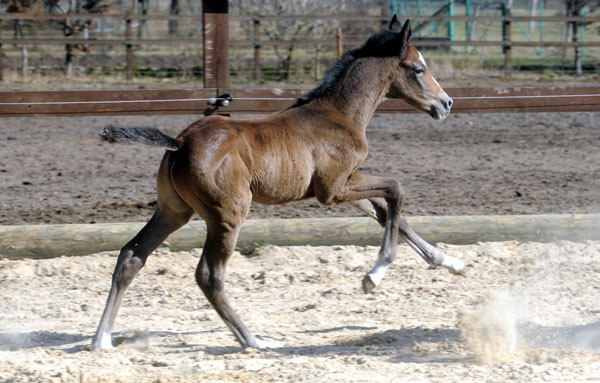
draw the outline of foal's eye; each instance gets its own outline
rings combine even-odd
[[[417,76],[422,76],[425,72],[425,70],[424,69],[420,67],[416,67],[415,69],[414,67],[414,71]]]

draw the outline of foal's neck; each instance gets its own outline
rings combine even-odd
[[[359,59],[348,68],[347,72],[336,87],[336,91],[331,96],[331,101],[342,114],[347,118],[349,123],[355,127],[361,129],[365,129],[374,112],[377,107],[384,99],[389,90],[390,84],[390,69],[386,62],[386,58],[368,58],[364,59]]]

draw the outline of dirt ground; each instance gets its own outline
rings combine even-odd
[[[460,246],[440,245],[451,255],[461,258],[469,265],[469,277],[463,278],[438,269],[431,269],[406,245],[400,246],[397,259],[380,287],[368,295],[362,292],[360,279],[373,263],[378,250],[373,247],[263,247],[250,256],[235,254],[230,264],[227,286],[232,303],[252,331],[264,340],[279,345],[267,350],[242,350],[196,286],[193,275],[199,251],[173,253],[158,250],[127,292],[113,335],[116,348],[90,352],[88,347],[103,309],[115,260],[114,253],[40,260],[0,260],[0,382],[256,382],[465,382],[600,382],[600,241],[581,243],[561,242],[547,244],[507,242]]]
[[[523,214],[544,213],[597,213],[599,209],[600,167],[598,113],[538,113],[532,114],[456,114],[439,123],[426,115],[375,115],[368,129],[370,155],[360,170],[369,174],[395,176],[401,181],[407,193],[404,211],[409,215]],[[81,223],[127,221],[146,221],[152,214],[155,198],[155,175],[163,152],[142,146],[101,144],[97,137],[103,126],[110,124],[158,126],[174,136],[198,117],[194,116],[139,116],[135,117],[0,118],[0,224]],[[343,216],[361,214],[349,206],[321,207],[314,199],[282,206],[253,206],[249,218]]]
[[[429,269],[407,245],[400,246],[397,260],[379,289],[364,295],[359,282],[376,259],[376,247],[261,247],[248,257],[236,253],[230,264],[227,287],[233,304],[255,334],[280,346],[264,351],[243,351],[202,296],[193,278],[200,251],[173,253],[159,249],[129,290],[115,328],[114,350],[89,352],[88,346],[103,309],[115,260],[114,253],[44,260],[0,260],[0,382],[459,382],[600,382],[600,242],[543,244],[510,242],[440,247],[469,264],[469,278],[454,277],[445,271]],[[405,211],[408,215],[520,214],[547,213],[599,213],[600,169],[598,113],[452,115],[441,123],[422,115],[376,115],[367,130],[371,152],[361,172],[398,177],[407,192]],[[154,179],[162,152],[141,146],[100,144],[96,135],[105,124],[155,125],[174,135],[196,118],[192,116],[140,117],[32,118],[0,118],[0,225],[145,221],[151,216],[155,199]],[[348,206],[321,207],[313,200],[282,206],[253,206],[249,218],[342,216],[359,215]]]

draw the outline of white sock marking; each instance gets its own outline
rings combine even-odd
[[[372,282],[377,286],[380,284],[384,277],[386,272],[390,265],[389,263],[382,260],[378,259],[375,264],[373,268],[367,273],[370,277]]]
[[[460,273],[464,270],[465,266],[464,262],[460,260],[446,255],[442,263],[442,266],[450,270],[455,273]]]
[[[111,335],[110,333],[104,333],[100,339],[100,341],[92,345],[93,350],[94,349],[109,349],[113,348],[112,342]]]

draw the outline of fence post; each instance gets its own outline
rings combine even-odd
[[[448,37],[449,41],[455,41],[456,37],[456,34],[455,21],[450,21],[447,23],[448,31]],[[448,6],[447,16],[455,16],[455,4],[454,0],[446,0],[446,3]],[[450,46],[450,51],[455,51],[457,47],[453,46]]]
[[[2,38],[1,34],[2,28],[2,21],[0,18],[0,82],[4,81],[3,80],[3,64],[2,53],[3,55],[2,48]]]
[[[127,81],[131,81],[133,76],[133,60],[132,37],[132,21],[129,16],[129,12],[127,12],[125,35],[126,43],[126,77]]]
[[[583,74],[581,60],[581,49],[578,45],[574,45],[574,64],[577,77],[578,76],[582,76]],[[578,21],[577,23],[576,21],[571,23],[572,29],[572,41],[575,43],[579,42],[578,41]]]
[[[253,19],[254,27],[254,33],[253,37],[254,45],[254,77],[253,75],[255,81],[260,81],[261,79],[260,53],[261,44],[260,41],[260,19]]]
[[[342,57],[343,53],[343,37],[342,30],[341,28],[337,28],[336,34],[337,50],[337,57],[340,58]]]
[[[472,40],[473,30],[473,22],[472,20],[470,21],[466,21],[465,24],[465,36],[467,41],[471,41]],[[466,16],[472,16],[471,0],[465,0],[465,12]],[[466,51],[468,54],[471,50],[471,46],[466,46]]]
[[[220,0],[203,0],[203,41],[204,63],[204,88],[218,88],[219,92],[228,88],[230,84],[229,81],[230,68],[229,63],[229,49],[228,45],[229,35],[229,24],[228,1]]]
[[[505,75],[510,75],[511,67],[511,12],[510,8],[506,8],[504,12],[505,13],[505,17],[503,21],[503,26],[502,30],[503,34],[503,38],[502,39],[504,44],[503,47],[503,51],[505,56],[505,60],[504,67]]]

